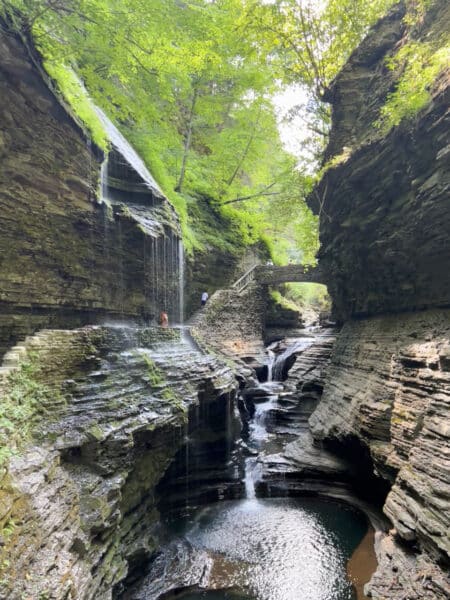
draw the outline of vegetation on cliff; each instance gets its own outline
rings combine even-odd
[[[20,450],[25,444],[29,443],[32,437],[37,419],[44,417],[50,418],[51,412],[46,406],[64,401],[59,391],[42,384],[37,376],[38,368],[31,358],[31,361],[22,364],[19,369],[11,371],[5,384],[1,389],[2,395],[2,410],[0,418],[0,468],[14,454]]]
[[[395,90],[389,94],[386,102],[380,112],[380,117],[376,124],[383,132],[389,131],[392,127],[396,126],[404,119],[413,117],[432,100],[430,91],[439,74],[450,65],[450,35],[445,39],[439,38],[433,41],[423,42],[412,40],[405,44],[387,63],[388,67],[392,70],[397,70],[401,72]]]

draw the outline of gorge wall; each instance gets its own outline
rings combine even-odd
[[[0,598],[111,599],[115,588],[153,555],[160,545],[161,528],[158,502],[167,503],[168,486],[157,487],[192,428],[215,428],[215,443],[220,444],[227,432],[225,415],[231,406],[236,386],[234,374],[216,359],[200,353],[174,329],[88,326],[72,330],[45,330],[27,338],[23,345],[20,360],[9,375],[0,373],[0,393],[4,403],[25,396],[28,406],[25,418],[32,425],[29,440],[25,439],[23,421],[17,435],[9,423],[9,446],[18,443],[7,464],[0,463]],[[217,485],[210,487],[209,498],[216,500],[220,491]],[[8,411],[7,417],[14,422],[21,418],[21,412]]]
[[[449,156],[448,138],[449,72],[443,72],[433,87],[431,103],[415,118],[406,120],[383,136],[375,125],[388,93],[394,89],[399,73],[388,68],[385,61],[405,43],[404,11],[401,6],[379,23],[352,56],[325,96],[332,104],[333,124],[327,156],[341,156],[342,160],[329,168],[311,198],[312,208],[321,215],[319,260],[333,298],[336,317],[341,320],[351,317],[450,305],[450,274],[447,266],[450,259],[448,194],[449,180],[448,166]],[[448,2],[436,2],[416,38],[430,42],[445,34],[450,25]]]
[[[100,175],[103,153],[92,145],[49,86],[48,79],[33,52],[3,23],[0,32],[1,65],[0,70],[0,353],[30,332],[46,326],[68,327],[97,321],[106,317],[150,319],[162,309],[177,313],[178,267],[178,225],[172,208],[155,187],[151,187],[139,167],[131,166],[126,152],[116,138],[111,140],[113,150],[109,184],[118,192],[112,195],[112,207],[100,202]],[[159,290],[154,289],[159,280]]]
[[[361,443],[369,450],[376,473],[392,485],[383,509],[393,525],[389,535],[379,535],[377,546],[379,565],[367,589],[374,599],[442,599],[450,597],[448,570],[450,563],[449,517],[450,511],[450,375],[449,368],[450,312],[450,287],[449,132],[449,71],[443,71],[431,90],[431,101],[414,119],[406,120],[383,136],[373,125],[389,92],[394,89],[397,73],[386,68],[386,59],[405,43],[404,9],[400,5],[375,26],[364,43],[356,50],[326,95],[333,108],[333,125],[327,157],[342,155],[325,173],[310,202],[321,217],[320,235],[321,239],[320,261],[334,304],[335,316],[344,324],[336,342],[322,400],[309,420],[314,437],[327,445],[344,450],[349,457],[360,451]],[[420,40],[435,40],[449,28],[450,8],[447,2],[436,2],[414,35]]]
[[[110,599],[121,590],[122,582],[152,556],[160,544],[161,526],[158,505],[186,474],[166,475],[170,465],[183,455],[187,435],[194,432],[191,452],[202,458],[205,473],[215,471],[215,480],[208,486],[207,475],[197,489],[212,501],[241,482],[227,482],[228,445],[224,439],[236,386],[234,373],[216,358],[201,353],[175,329],[137,327],[136,322],[149,322],[163,309],[173,323],[181,319],[183,258],[178,218],[137,154],[101,110],[97,110],[110,144],[108,159],[91,142],[53,89],[33,48],[0,23],[0,358],[7,349],[0,371],[0,598],[62,598]],[[214,440],[201,435],[214,429]],[[212,457],[210,449],[213,445],[221,448]]]

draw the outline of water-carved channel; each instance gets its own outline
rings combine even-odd
[[[375,567],[373,552],[366,550],[373,543],[372,530],[364,513],[353,505],[342,500],[348,493],[336,481],[339,469],[330,457],[320,458],[331,463],[333,476],[326,482],[327,475],[305,482],[306,488],[298,487],[298,477],[292,476],[292,466],[285,462],[286,448],[304,437],[303,444],[309,444],[307,420],[317,401],[313,385],[306,386],[299,399],[287,372],[296,359],[301,362],[302,354],[327,340],[327,332],[292,340],[286,347],[269,348],[267,363],[262,370],[264,382],[250,381],[239,397],[240,417],[230,403],[220,409],[210,407],[208,414],[195,415],[195,430],[186,430],[186,443],[160,487],[160,505],[165,531],[165,542],[143,576],[119,597],[124,599],[145,600],[358,600],[365,598],[361,589]],[[357,559],[360,552],[367,552],[362,561]]]

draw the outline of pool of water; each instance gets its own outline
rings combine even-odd
[[[186,600],[353,600],[357,597],[346,575],[346,563],[367,531],[367,520],[360,512],[347,505],[321,499],[270,499],[251,499],[218,503],[202,509],[187,517],[172,520],[169,524],[174,536],[184,538],[193,547],[215,558],[210,576],[212,587],[237,589],[238,595],[221,591],[198,591],[175,597]]]
[[[208,591],[188,592],[184,594],[176,596],[177,600],[251,600],[249,596],[244,596],[231,592],[224,590],[219,590],[217,591]]]

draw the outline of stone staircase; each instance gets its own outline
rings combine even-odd
[[[206,308],[201,308],[192,314],[190,318],[186,321],[185,325],[188,327],[196,327],[202,324],[204,320],[206,311]]]
[[[207,314],[209,306],[217,304],[217,301],[222,302],[226,298],[226,302],[235,297],[242,294],[255,280],[255,271],[260,264],[256,263],[241,276],[227,289],[221,290],[217,290],[208,301],[205,307],[200,308],[192,314],[185,324],[189,327],[197,327],[201,325],[205,322],[205,315]]]
[[[51,362],[58,362],[58,347],[65,348],[69,341],[73,336],[72,330],[63,330],[43,329],[32,335],[28,336],[18,344],[12,347],[4,356],[0,368],[0,388],[5,384],[10,374],[20,369],[21,365],[29,361],[35,353],[45,353],[45,359]]]
[[[4,356],[0,368],[0,384],[5,381],[12,372],[18,370],[23,363],[26,362],[26,358],[30,351],[36,350],[44,345],[49,339],[53,332],[50,330],[41,330],[41,331],[32,336],[27,336],[24,341],[12,347]]]

